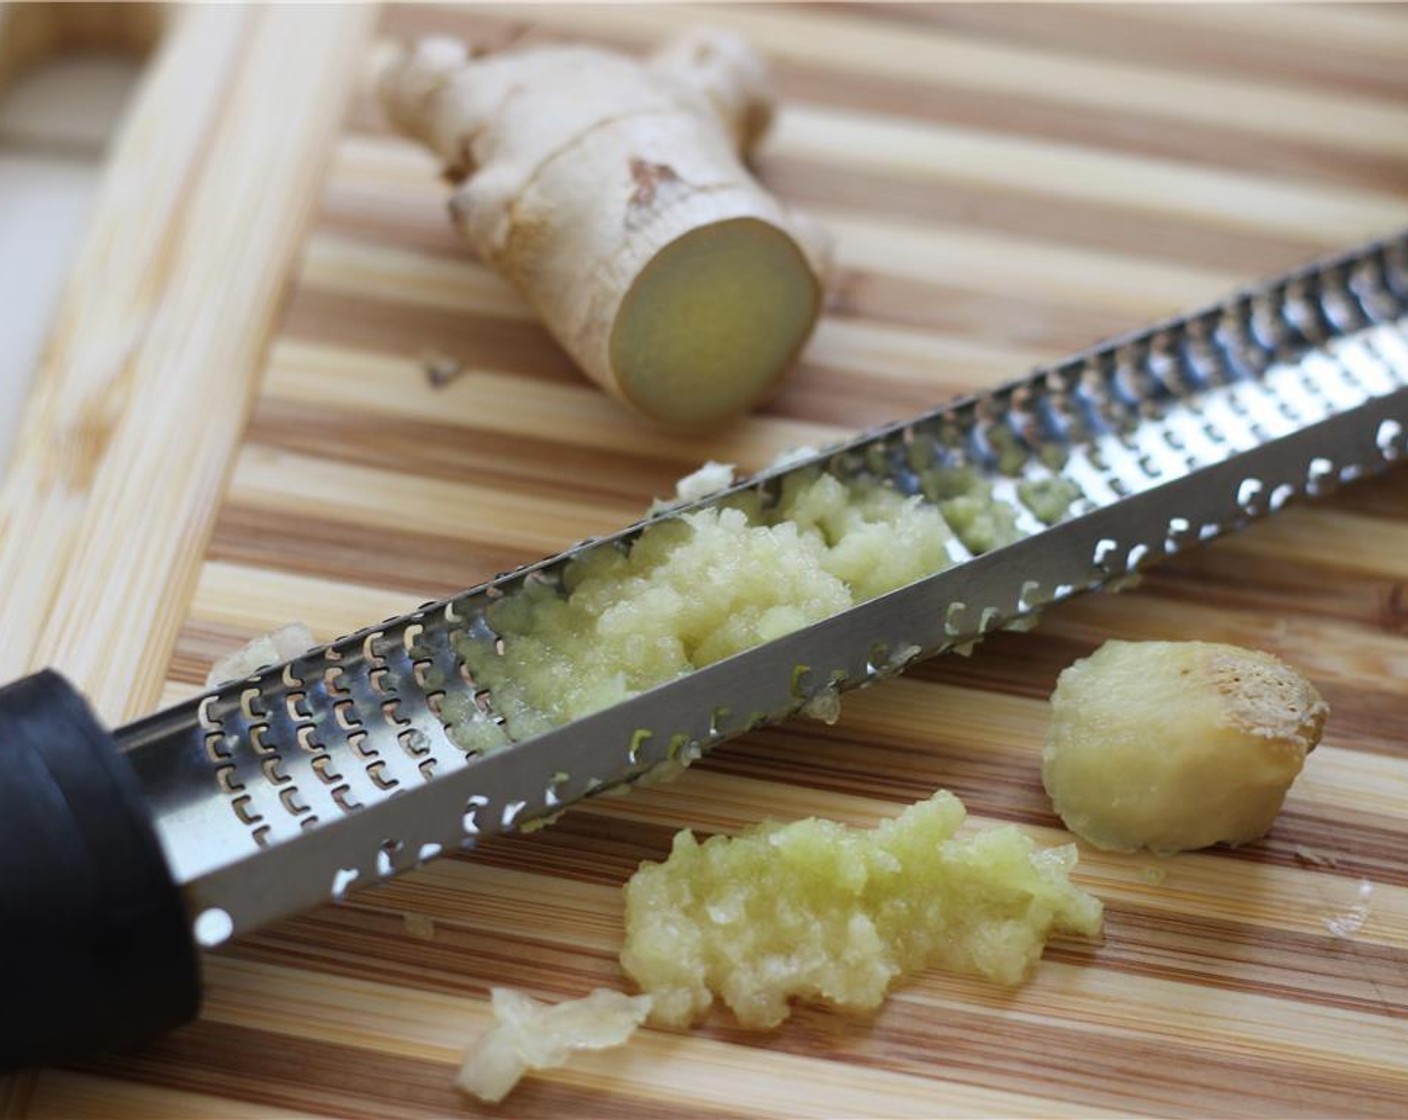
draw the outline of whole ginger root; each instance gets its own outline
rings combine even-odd
[[[756,405],[770,393],[809,337],[820,309],[828,243],[815,224],[784,207],[755,180],[742,163],[771,122],[772,106],[764,62],[745,42],[725,33],[694,29],[642,60],[586,46],[546,46],[472,58],[461,42],[427,38],[389,62],[380,79],[381,101],[395,125],[439,154],[456,189],[450,204],[453,220],[479,253],[522,293],[561,344],[596,382],[649,417],[668,424],[693,427],[716,423]]]

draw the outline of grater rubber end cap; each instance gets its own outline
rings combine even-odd
[[[171,877],[135,774],[78,692],[57,673],[45,671],[0,689],[0,976],[0,1071],[73,1059],[98,1051],[130,1046],[195,1018],[200,1004],[199,959],[178,887]]]

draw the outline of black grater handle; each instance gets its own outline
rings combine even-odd
[[[134,1044],[195,1018],[201,1000],[198,956],[179,889],[173,881],[132,768],[76,690],[57,673],[47,670],[0,689],[0,978],[0,1071],[73,1059],[98,1051]]]

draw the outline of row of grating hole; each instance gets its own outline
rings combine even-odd
[[[995,469],[992,432],[1002,432],[1004,443],[1016,439],[1025,450],[1026,462],[1064,453],[1072,446],[1096,446],[1094,441],[1106,433],[1134,451],[1133,439],[1140,421],[1150,419],[1147,407],[1122,407],[1102,411],[1103,427],[1095,430],[1082,423],[1083,411],[1065,405],[1066,417],[1058,439],[1044,438],[1032,415],[1043,406],[1062,411],[1061,399],[1072,394],[1070,387],[1053,387],[1052,375],[1043,383],[1029,382],[1014,389],[1004,404],[1000,397],[987,398],[972,409],[965,423],[947,415],[904,428],[883,452],[870,451],[867,465],[873,469],[880,454],[915,471],[931,465],[955,466],[976,465],[988,470]],[[1361,364],[1331,363],[1340,383],[1300,373],[1300,393],[1315,399],[1324,415],[1345,404],[1346,394],[1363,401],[1388,385],[1408,384],[1408,371],[1381,350],[1370,337],[1356,356]],[[1291,426],[1306,422],[1306,416],[1294,412],[1284,394],[1269,392],[1260,380],[1245,380],[1228,386],[1225,392],[1201,399],[1218,401],[1258,444],[1276,436],[1258,420],[1258,410],[1274,409]],[[1098,404],[1115,398],[1099,391],[1108,376],[1085,365],[1073,393]],[[1215,444],[1228,445],[1228,436],[1219,424],[1210,419],[1201,425],[1201,436]],[[1169,399],[1196,413],[1200,408],[1200,397],[1171,394]],[[1152,464],[1145,457],[1140,464],[1152,475]],[[1256,409],[1245,398],[1245,393],[1256,395]],[[915,463],[916,447],[923,460]],[[1398,334],[1380,338],[1397,340]]]
[[[1096,543],[1091,565],[1105,576],[1135,571],[1153,556],[1171,554],[1222,532],[1228,526],[1217,521],[1195,526],[1183,517],[1170,517],[1159,541],[1135,543],[1127,549],[1110,537]],[[1246,477],[1239,482],[1233,501],[1241,517],[1254,517],[1280,508],[1296,494],[1298,488],[1286,483],[1269,489],[1260,478]],[[1314,457],[1307,465],[1301,490],[1313,494],[1363,474],[1363,467],[1352,465],[1339,468],[1323,457]],[[981,610],[975,628],[965,622],[969,604],[954,602],[948,607],[943,632],[954,640],[973,632],[984,634],[1003,621],[1003,612],[993,606]],[[1408,455],[1404,426],[1398,420],[1386,419],[1378,425],[1374,441],[1384,461],[1392,461]],[[869,652],[865,675],[875,678],[895,672],[920,651],[917,646],[906,647],[904,655],[897,660],[884,645],[877,645]],[[1075,588],[1061,585],[1046,594],[1037,581],[1025,581],[1016,601],[1018,612],[1034,611],[1046,602],[1063,597]],[[463,822],[465,836],[472,841],[481,831],[480,814],[489,810],[486,798],[474,797],[467,804]],[[706,742],[727,734],[728,708],[717,708],[712,713]],[[626,767],[637,766],[642,743],[652,735],[647,731],[638,731],[626,751]],[[527,805],[525,801],[509,802],[503,810],[498,826],[508,828]],[[568,777],[560,773],[545,793],[544,804],[550,807],[557,801],[553,791]],[[844,674],[833,673],[825,687],[835,687],[844,681]],[[747,724],[767,721],[767,714],[759,713],[748,719]],[[796,693],[798,703],[807,699],[804,694]]]
[[[295,729],[296,746],[309,757],[309,764],[343,813],[363,807],[333,761],[336,748],[329,749],[319,738],[304,681],[291,664],[283,668],[280,701]],[[332,718],[345,738],[347,750],[360,764],[376,789],[391,795],[401,785],[371,742],[357,705],[343,681],[346,671],[341,650],[335,645],[322,651],[329,664],[320,671],[327,694],[333,699]],[[392,685],[391,674],[377,645],[387,632],[373,629],[358,638],[370,688],[383,698],[380,715],[393,728],[402,751],[416,762],[422,780],[431,781],[439,764],[431,737],[400,713],[401,699]],[[264,690],[253,685],[242,688],[237,701],[247,723],[249,744],[269,785],[279,790],[280,803],[306,830],[320,823],[301,797],[278,748],[267,741],[271,731]],[[233,751],[239,739],[229,734],[211,713],[209,697],[199,711],[206,753],[214,767],[217,783],[230,798],[231,808],[240,822],[250,828],[256,844],[268,846],[271,830],[238,775]],[[423,694],[430,712],[448,728],[439,704],[447,694],[441,682],[432,682],[433,660],[415,645],[425,626],[419,620],[406,627],[400,638],[414,658],[410,675]],[[457,669],[468,686],[474,686],[462,659],[456,658]],[[476,702],[484,707],[488,693],[476,690]]]
[[[1135,570],[1155,555],[1172,553],[1220,533],[1227,525],[1213,521],[1195,527],[1187,518],[1170,517],[1159,541],[1134,543],[1127,549],[1110,537],[1097,542],[1091,564],[1102,574],[1116,574]],[[1278,509],[1296,493],[1298,488],[1287,483],[1268,489],[1261,479],[1250,476],[1239,481],[1233,502],[1240,516],[1251,517]],[[1346,481],[1365,473],[1361,464],[1338,466],[1324,457],[1314,457],[1307,464],[1300,489],[1315,495],[1341,481]],[[1408,442],[1402,422],[1388,418],[1377,425],[1375,444],[1384,461],[1392,461],[1408,456]],[[920,652],[917,646],[905,647],[901,657],[893,657],[884,645],[872,647],[866,663],[867,676],[890,674]],[[1075,588],[1062,585],[1045,594],[1037,581],[1024,582],[1017,600],[1018,611],[1036,610],[1045,602],[1064,597]],[[481,814],[492,813],[487,799],[480,795],[468,799],[462,824],[465,836],[471,841],[482,832]],[[944,633],[955,639],[966,633],[961,620],[968,604],[953,603],[945,619]],[[628,769],[638,764],[642,743],[652,735],[647,731],[637,731],[626,751],[625,764]],[[723,736],[730,713],[726,708],[716,708],[710,718],[708,740]],[[983,634],[1002,620],[1003,611],[989,607],[980,613],[976,631]],[[499,826],[509,827],[528,804],[515,800],[503,806]],[[1227,437],[1210,421],[1203,426],[1202,434],[1215,444],[1227,444]],[[557,802],[553,791],[568,777],[559,773],[544,794],[544,804],[550,807]],[[1352,369],[1337,363],[1344,377],[1364,391],[1365,398],[1371,395]],[[1400,373],[1380,355],[1386,371],[1401,384],[1408,383],[1408,368]],[[807,698],[798,688],[799,674],[793,673],[794,706]],[[822,687],[837,687],[846,675],[836,670]],[[1245,417],[1251,412],[1233,393],[1234,409]],[[1148,459],[1139,459],[1139,466],[1152,476],[1156,473]],[[1252,427],[1252,436],[1260,442],[1271,436]],[[761,712],[747,719],[747,725],[769,718]],[[914,429],[904,429],[900,439],[912,442]],[[1318,393],[1319,386],[1304,380],[1305,388]],[[1286,415],[1293,424],[1303,422],[1302,416]],[[1174,437],[1168,440],[1175,450],[1180,450]]]
[[[1091,561],[1097,569],[1106,573],[1133,570],[1157,552],[1170,553],[1220,532],[1223,526],[1212,522],[1195,528],[1184,518],[1171,518],[1161,540],[1152,544],[1139,543],[1124,551],[1118,542],[1108,538],[1099,542]],[[1239,483],[1235,504],[1240,513],[1249,517],[1278,508],[1296,492],[1296,488],[1285,484],[1268,491],[1260,479],[1249,477]],[[1335,484],[1362,475],[1363,468],[1353,464],[1338,468],[1325,458],[1314,458],[1307,466],[1303,489],[1309,494],[1318,494]],[[1380,422],[1374,441],[1383,460],[1394,461],[1408,456],[1408,442],[1403,424],[1391,418]],[[476,797],[468,800],[462,823],[465,839],[472,843],[483,827],[479,816],[490,809],[486,798]],[[386,840],[377,851],[377,875],[390,875],[396,870],[396,856],[404,848],[400,841]],[[361,874],[355,867],[339,870],[331,887],[333,896],[340,899]],[[221,937],[223,910],[204,913],[196,926],[210,918],[203,943],[216,943]],[[867,663],[867,674],[874,675],[895,671],[893,662],[886,662],[884,646],[874,648]],[[1018,609],[1035,608],[1044,600],[1037,582],[1027,581],[1018,599]],[[952,603],[945,621],[945,634],[957,638],[963,630],[960,620],[967,604]],[[510,827],[529,803],[517,801],[506,804],[500,814],[499,827]],[[724,723],[729,714],[726,708],[716,709],[710,723],[709,739],[725,734]],[[982,633],[1001,620],[1001,612],[989,607],[981,613],[977,632]],[[544,804],[550,808],[556,803],[555,791],[569,778],[559,773],[544,794]],[[635,766],[646,731],[638,734],[627,750],[627,766]],[[428,842],[417,850],[417,863],[440,853],[440,845]],[[298,706],[307,696],[294,693],[287,696],[291,715],[302,713]],[[1217,443],[1220,434],[1210,426],[1203,433]],[[446,619],[457,620],[453,603],[446,606]],[[1060,598],[1072,588],[1056,588],[1051,597]],[[272,782],[279,784],[276,768],[265,772]],[[766,721],[767,715],[758,713],[748,723]],[[366,638],[368,653],[373,639],[382,635],[378,632]],[[416,684],[423,688],[426,681],[417,673]],[[481,693],[475,697],[482,704],[487,698]],[[1148,472],[1149,465],[1140,459],[1140,466]],[[830,687],[840,683],[833,674]],[[256,689],[253,694],[251,706],[259,695]]]
[[[1220,521],[1194,526],[1187,518],[1170,517],[1160,539],[1150,542],[1137,542],[1127,548],[1113,538],[1102,539],[1095,545],[1091,566],[1104,576],[1135,571],[1155,556],[1175,553],[1220,533],[1228,526]],[[1233,501],[1240,516],[1252,517],[1281,508],[1299,489],[1287,483],[1269,489],[1259,478],[1246,477],[1238,484]],[[944,634],[953,639],[986,633],[1004,621],[1004,612],[994,606],[982,609],[975,625],[965,620],[970,605],[958,601],[950,603],[944,621]],[[1326,458],[1315,457],[1307,464],[1302,490],[1311,493],[1322,492],[1327,486],[1362,475],[1363,467],[1350,465],[1338,468]],[[864,674],[872,679],[893,674],[920,653],[919,646],[901,646],[898,656],[885,644],[875,644],[868,653]],[[1378,424],[1375,443],[1385,462],[1408,456],[1404,424],[1389,418]],[[1016,602],[1018,613],[1034,612],[1046,603],[1064,597],[1076,589],[1066,584],[1044,592],[1040,582],[1030,579],[1021,586]],[[481,815],[489,810],[488,800],[478,795],[467,802],[463,825],[466,836],[471,840],[482,832]],[[723,706],[712,711],[705,744],[732,732],[731,711]],[[638,765],[642,744],[653,736],[649,731],[637,731],[626,751],[626,768]],[[793,678],[793,708],[812,697],[800,684],[806,667],[796,667]],[[511,825],[528,803],[518,800],[505,805],[499,822],[502,828]],[[557,800],[553,792],[568,776],[559,773],[547,791],[543,802],[550,808]],[[836,670],[821,687],[833,688],[845,682],[846,673]],[[761,712],[745,721],[745,725],[766,721],[769,717]]]

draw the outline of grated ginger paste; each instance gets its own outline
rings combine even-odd
[[[725,507],[701,509],[654,525],[642,533],[628,553],[599,548],[571,564],[565,574],[566,598],[549,587],[528,584],[490,609],[489,622],[504,644],[501,657],[491,641],[464,640],[461,651],[478,684],[488,688],[515,741],[586,715],[699,668],[791,632],[949,566],[951,532],[938,508],[881,486],[848,486],[825,473],[787,483],[777,509],[764,515],[752,495]],[[461,747],[482,747],[495,730],[466,709],[463,720],[450,716]]]
[[[874,482],[844,482],[817,469],[786,478],[777,506],[764,511],[756,494],[739,495],[720,506],[687,512],[647,527],[627,551],[602,547],[569,564],[564,576],[565,596],[553,587],[529,582],[490,608],[487,620],[503,646],[488,638],[462,638],[459,649],[477,684],[489,690],[502,727],[466,697],[449,697],[442,713],[456,742],[467,751],[487,750],[546,731],[945,569],[953,562],[953,537],[976,554],[1020,539],[1015,508],[994,497],[992,484],[969,467],[923,471],[922,495],[908,496]],[[1079,494],[1072,484],[1057,479],[1019,484],[1017,495],[1041,521],[1059,521]],[[726,485],[733,468],[712,463],[682,484],[681,497]]]
[[[819,1002],[852,1012],[874,1011],[897,980],[918,969],[933,966],[980,975],[1007,986],[1025,979],[1053,932],[1095,936],[1101,928],[1102,904],[1068,880],[1077,857],[1074,845],[1042,850],[1010,824],[958,838],[966,812],[957,797],[943,791],[868,830],[814,818],[789,824],[763,823],[734,838],[715,836],[700,844],[688,830],[678,833],[665,863],[644,863],[626,886],[626,941],[621,954],[622,969],[653,999],[652,1024],[683,1027],[700,1018],[719,997],[746,1028],[771,1029],[788,1017],[791,999]]]

